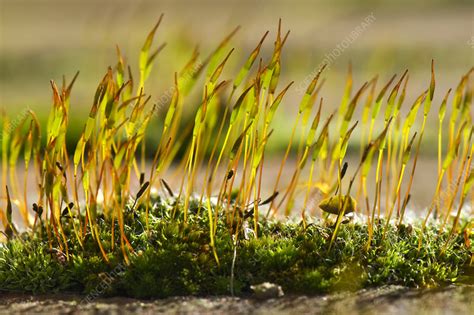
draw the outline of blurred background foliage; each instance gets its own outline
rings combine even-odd
[[[395,73],[401,75],[406,68],[410,75],[405,110],[410,106],[417,94],[429,86],[431,58],[436,62],[437,89],[434,106],[438,107],[446,90],[455,87],[461,77],[474,63],[474,2],[469,0],[446,0],[424,1],[394,0],[385,1],[371,0],[359,1],[301,0],[273,1],[229,0],[175,1],[69,0],[0,0],[0,108],[13,119],[29,108],[33,109],[42,120],[46,119],[51,102],[50,79],[61,82],[63,74],[69,79],[79,70],[80,74],[73,91],[72,97],[69,142],[75,143],[89,111],[96,87],[109,66],[114,66],[116,61],[115,45],[119,46],[136,73],[138,54],[145,37],[161,13],[165,13],[165,20],[158,32],[157,40],[168,44],[159,57],[146,87],[155,103],[173,86],[173,73],[183,67],[197,44],[204,58],[237,24],[242,27],[230,44],[236,49],[224,72],[232,77],[266,30],[271,32],[264,49],[270,54],[279,18],[282,18],[284,31],[291,30],[283,55],[281,86],[294,79],[296,87],[320,65],[325,55],[331,52],[372,12],[376,20],[336,58],[325,73],[326,82],[322,91],[327,112],[338,105],[342,96],[348,65],[352,61],[355,89],[379,73],[379,86]],[[277,127],[286,123],[287,114],[294,113],[301,96],[294,87],[289,93],[275,120],[275,131],[270,148],[285,147],[288,135]],[[149,141],[156,142],[159,121],[157,118],[148,135]],[[202,91],[197,91],[189,108],[195,109]],[[435,137],[437,129],[427,130],[427,137]]]

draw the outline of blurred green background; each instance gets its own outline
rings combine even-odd
[[[70,135],[72,140],[80,133],[97,85],[108,67],[116,63],[115,44],[119,45],[127,60],[136,68],[138,53],[147,34],[162,12],[166,16],[158,32],[157,41],[169,44],[158,58],[147,86],[148,91],[156,100],[172,86],[174,72],[182,67],[198,43],[204,57],[238,24],[242,27],[230,45],[237,48],[223,75],[228,78],[235,73],[266,30],[271,32],[264,48],[269,52],[272,47],[279,17],[283,19],[283,30],[292,30],[283,57],[281,86],[294,79],[296,88],[318,67],[326,54],[330,53],[368,16],[373,14],[375,21],[336,58],[325,75],[327,80],[322,93],[327,108],[336,107],[342,95],[348,64],[353,63],[355,89],[378,73],[384,82],[395,73],[401,74],[405,69],[409,68],[410,80],[405,108],[410,106],[416,95],[429,85],[431,59],[435,59],[437,79],[436,108],[447,89],[456,85],[461,77],[474,63],[474,2],[469,0],[410,1],[406,0],[376,1],[298,1],[294,0],[280,1],[221,0],[193,1],[176,0],[172,1],[38,0],[0,0],[0,107],[13,118],[28,107],[36,111],[41,118],[46,117],[51,101],[49,80],[61,81],[63,74],[70,79],[78,69],[81,73],[72,94]],[[290,112],[296,108],[300,94],[293,88],[280,111]],[[287,117],[281,113],[277,116],[275,137],[284,143],[286,132],[278,127]],[[438,132],[435,127],[429,134]],[[430,114],[435,119],[435,111]]]

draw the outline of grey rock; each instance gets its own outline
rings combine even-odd
[[[254,293],[253,297],[263,300],[281,297],[285,295],[282,289],[279,285],[267,282],[264,282],[264,283],[256,285],[252,285],[251,288],[252,289]]]

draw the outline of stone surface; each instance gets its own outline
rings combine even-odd
[[[122,298],[99,299],[84,305],[80,304],[81,297],[70,295],[31,296],[27,295],[0,294],[0,314],[134,314],[271,314],[313,314],[317,313],[332,314],[425,314],[433,315],[440,314],[471,314],[474,309],[474,286],[453,286],[437,289],[409,289],[393,286],[368,290],[362,290],[355,293],[347,293],[309,297],[305,296],[286,296],[277,299],[263,300],[247,298],[213,297],[204,298],[188,297],[182,297],[159,300],[150,300],[146,301]]]
[[[284,293],[281,287],[281,286],[272,283],[266,282],[264,282],[264,283],[256,285],[250,286],[253,291],[253,297],[260,300],[270,299],[274,298],[278,298],[284,296]]]

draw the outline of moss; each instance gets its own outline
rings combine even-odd
[[[52,244],[40,233],[40,229],[20,235],[3,245],[0,250],[0,288],[5,291],[17,291],[43,293],[70,291],[101,296],[122,295],[140,298],[163,297],[185,295],[226,295],[230,293],[231,268],[234,252],[233,243],[223,215],[220,219],[216,237],[216,246],[219,258],[219,265],[215,260],[209,245],[208,222],[205,216],[198,216],[197,205],[192,208],[186,225],[178,212],[173,218],[161,200],[156,200],[156,205],[150,215],[150,225],[149,232],[144,231],[145,221],[142,208],[138,209],[136,215],[126,216],[125,229],[135,253],[129,253],[130,265],[125,264],[118,239],[112,251],[111,243],[110,224],[106,219],[99,220],[101,237],[110,262],[105,264],[96,242],[89,236],[82,247],[76,242],[72,231],[67,230],[69,254],[68,259]],[[334,228],[323,225],[309,225],[305,230],[301,224],[261,221],[258,237],[242,238],[238,241],[233,285],[235,294],[242,295],[250,293],[250,286],[267,281],[281,285],[285,292],[312,294],[345,290],[355,290],[366,287],[393,284],[415,287],[437,286],[458,281],[472,281],[472,271],[467,266],[471,253],[462,234],[456,235],[450,242],[442,255],[448,232],[439,233],[435,226],[431,226],[424,231],[422,248],[418,251],[420,231],[416,226],[390,227],[384,237],[382,233],[384,222],[379,222],[375,227],[373,242],[369,250],[365,250],[368,228],[363,224],[350,223],[342,226],[333,247],[329,251],[329,238]]]

